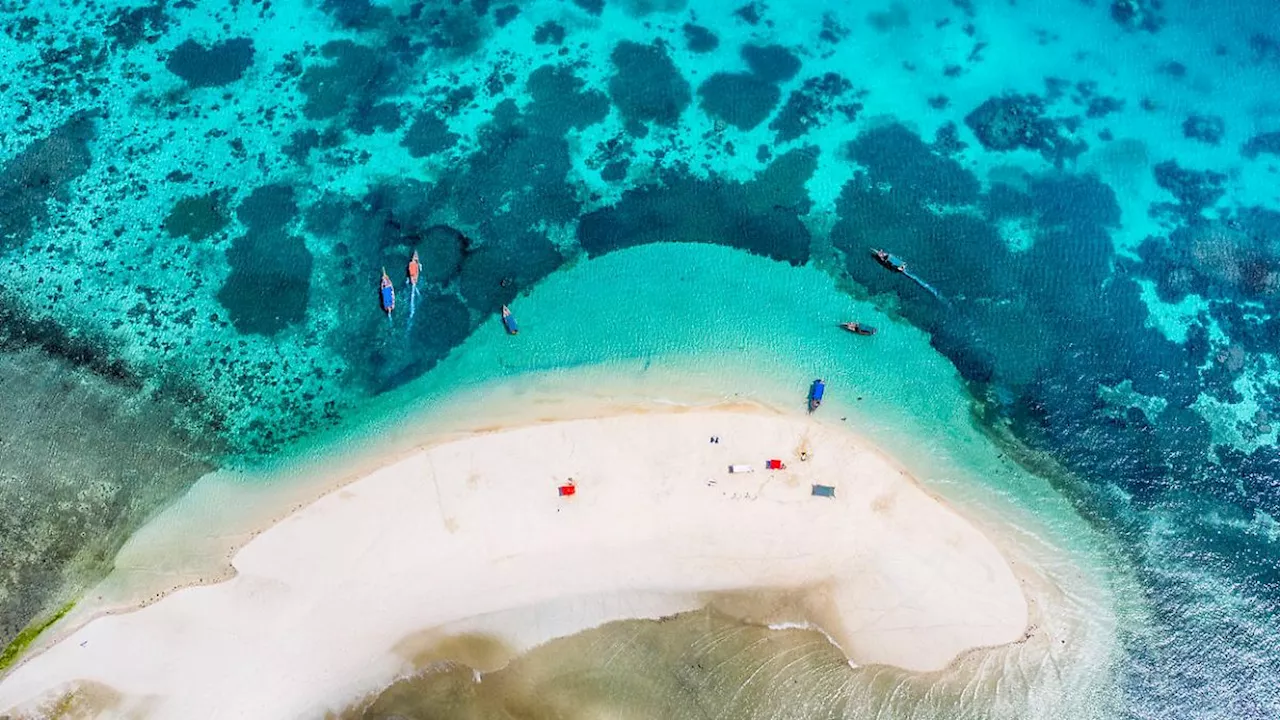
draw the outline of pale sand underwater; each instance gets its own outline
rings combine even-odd
[[[809,623],[824,630],[854,664],[886,664],[917,671],[940,670],[966,650],[1018,641],[1028,633],[1028,608],[1021,581],[990,540],[855,434],[807,420],[762,411],[639,414],[547,424],[483,434],[438,445],[386,467],[319,500],[251,541],[235,557],[236,578],[216,585],[181,590],[140,611],[97,619],[16,670],[0,687],[0,707],[25,703],[84,679],[117,693],[114,711],[158,718],[316,716],[415,669],[415,638],[486,637],[510,657],[553,639],[621,618],[660,617],[713,604],[758,623]],[[836,487],[834,499],[810,495],[815,482]],[[577,494],[562,498],[556,487],[572,480]],[[752,473],[729,474],[732,462],[753,465]],[[786,469],[765,471],[766,458],[781,458]]]

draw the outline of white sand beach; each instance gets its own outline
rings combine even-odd
[[[490,669],[508,657],[551,639],[620,618],[657,617],[714,603],[725,611],[765,623],[806,622],[823,629],[855,664],[885,663],[920,672],[939,669],[969,649],[1018,641],[1028,627],[1028,604],[1018,577],[990,539],[851,431],[756,408],[632,413],[495,430],[428,447],[324,496],[253,539],[234,557],[235,577],[223,583],[180,590],[138,611],[99,617],[20,666],[0,683],[0,708],[31,714],[77,686],[88,687],[106,715],[155,718],[289,718],[321,716],[435,660],[452,658]],[[503,652],[480,659],[450,651],[449,637],[484,636]],[[835,498],[812,496],[813,484],[833,485]],[[752,465],[754,473],[728,473],[730,464]],[[576,493],[563,498],[556,489],[572,480]],[[783,460],[784,470],[766,470],[770,457]]]

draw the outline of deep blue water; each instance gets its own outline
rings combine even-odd
[[[920,328],[966,380],[990,424],[1010,431],[1017,453],[1054,462],[1043,470],[1094,526],[1115,539],[1136,573],[1154,626],[1126,635],[1121,680],[1130,717],[1280,717],[1280,453],[1275,444],[1280,412],[1280,183],[1280,11],[1270,2],[1095,1],[745,4],[641,0],[502,2],[79,3],[13,4],[0,12],[0,56],[11,73],[0,81],[0,342],[7,395],[51,419],[38,434],[15,411],[0,430],[0,547],[7,564],[0,601],[0,636],[7,640],[101,571],[125,535],[210,466],[265,458],[428,371],[496,312],[578,257],[671,240],[729,245],[789,265],[816,264]],[[377,308],[376,281],[384,268],[396,279],[400,303],[390,321]],[[870,248],[893,251],[937,296],[874,263]],[[415,296],[400,278],[411,250],[422,254],[423,283]],[[144,453],[126,442],[141,431],[156,439]],[[54,446],[79,464],[46,463]]]

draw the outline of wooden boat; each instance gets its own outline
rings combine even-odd
[[[906,268],[905,262],[893,255],[881,249],[872,249],[871,252],[877,262],[890,271],[900,273],[905,272]]]
[[[825,390],[825,382],[821,379],[815,379],[812,384],[809,392],[808,407],[810,413],[816,410],[821,404]]]
[[[855,322],[847,322],[840,325],[843,329],[858,335],[868,336],[876,333],[877,332],[876,328]]]
[[[380,289],[380,299],[381,307],[389,317],[395,308],[395,298],[394,289],[391,281],[384,267],[382,274]]]
[[[412,288],[416,288],[420,273],[421,265],[419,259],[419,255],[415,249],[407,267],[407,279]]]
[[[501,311],[501,316],[502,322],[508,334],[513,335],[518,334],[519,330],[517,323],[508,306],[503,305]]]

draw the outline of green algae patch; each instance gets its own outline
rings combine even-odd
[[[0,653],[0,672],[9,669],[35,640],[40,635],[46,630],[68,614],[77,602],[73,600],[67,603],[46,619],[31,623],[18,634]]]

